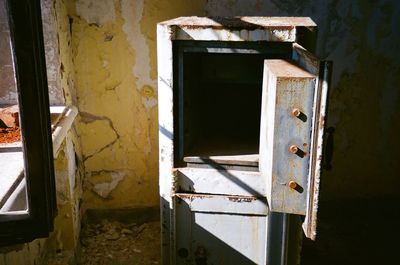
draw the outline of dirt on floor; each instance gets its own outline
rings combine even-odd
[[[125,224],[115,221],[111,222],[104,220],[98,224],[89,224],[83,228],[81,241],[82,247],[78,263],[84,265],[129,265],[149,265],[160,264],[160,226],[159,222],[152,222],[140,224],[130,223],[132,224]]]
[[[160,257],[160,222],[149,222],[140,224],[132,223],[122,223],[115,221],[102,220],[100,223],[89,224],[85,224],[81,233],[81,247],[78,255],[75,258],[73,253],[65,252],[57,254],[49,259],[47,264],[58,265],[76,265],[150,265],[161,264]]]

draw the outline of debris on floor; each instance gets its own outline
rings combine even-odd
[[[6,106],[0,105],[0,127],[5,127],[14,128],[19,127],[19,109],[18,105]]]
[[[0,126],[0,144],[8,143],[12,143],[20,141],[20,129],[18,128],[1,128]]]
[[[145,265],[149,265],[160,264],[160,222],[151,222],[140,224],[132,223],[126,224],[115,221],[102,220],[99,224],[86,224],[82,231],[81,238],[81,252],[78,260],[78,264],[85,265]]]
[[[9,106],[4,106],[0,105],[0,144],[5,144],[12,143],[20,141],[19,116],[19,112],[18,107],[17,105]]]

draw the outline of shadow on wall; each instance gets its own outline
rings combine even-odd
[[[268,1],[252,0],[225,1],[209,0],[206,6],[206,15],[211,16],[310,16],[318,25],[317,55],[321,58],[333,61],[333,73],[329,101],[329,114],[327,126],[335,129],[334,138],[330,137],[329,159],[331,168],[323,173],[321,196],[323,200],[330,200],[352,198],[368,198],[390,196],[398,196],[397,188],[400,184],[395,161],[400,160],[400,142],[395,134],[400,130],[400,119],[396,118],[400,115],[399,99],[400,93],[400,55],[397,50],[400,40],[400,2],[379,0],[375,1],[337,1],[331,0],[322,2],[317,0],[303,1],[288,0],[284,1],[272,0]]]

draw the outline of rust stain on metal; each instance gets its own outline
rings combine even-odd
[[[204,194],[184,193],[175,193],[174,196],[184,200],[188,200],[192,201],[196,199],[215,198],[224,198],[230,200],[228,201],[237,202],[249,202],[256,201],[258,197],[254,196],[234,195],[220,195]]]
[[[323,115],[321,115],[319,121],[319,129],[322,130],[324,129],[325,123],[325,116]]]
[[[269,70],[277,77],[278,77],[280,82],[289,82],[293,81],[300,82],[307,82],[300,79],[305,79],[309,78],[312,79],[316,78],[316,76],[307,71],[301,67],[300,67],[290,60],[276,59],[265,60],[264,66],[268,67]]]
[[[297,108],[296,108],[292,110],[292,114],[293,116],[298,117],[301,115],[301,111]]]
[[[192,201],[195,199],[201,199],[208,198],[212,198],[213,196],[209,194],[199,194],[183,193],[175,194],[175,196],[179,198],[184,200],[186,199]]]
[[[174,193],[175,195],[178,189],[178,169],[176,168],[172,168],[171,172],[173,176],[172,178],[171,189],[171,193],[173,197],[174,195]]]
[[[249,202],[256,201],[257,199],[257,197],[253,196],[225,196],[229,199],[228,200],[235,202]]]
[[[280,26],[265,26],[254,24],[245,24],[238,22],[233,22],[225,24],[201,25],[183,25],[179,27],[183,29],[188,29],[195,30],[197,29],[202,30],[206,28],[211,28],[217,30],[227,29],[233,31],[245,30],[250,31],[260,29],[264,30],[283,31],[289,31],[294,29],[296,27],[290,26],[286,27]]]
[[[172,37],[176,35],[176,33],[177,30],[175,26],[170,26],[172,27],[168,27],[168,39],[171,40],[174,38]],[[160,24],[162,24],[161,22]],[[169,87],[171,87],[170,85]]]
[[[266,29],[284,31],[288,31],[292,30],[296,27],[288,25],[286,26],[274,25],[269,25],[260,20],[256,21],[252,23],[244,21],[239,17],[234,18],[220,17],[213,17],[209,18],[209,21],[205,21],[205,23],[199,23],[195,21],[190,17],[185,18],[181,18],[183,19],[178,22],[180,22],[177,26],[184,29],[189,29],[193,30],[200,29],[202,30],[206,28],[219,29],[228,29],[232,31],[237,30],[247,30]]]

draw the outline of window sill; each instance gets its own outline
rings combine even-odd
[[[24,200],[26,191],[26,184],[24,176],[24,164],[21,143],[15,143],[11,144],[4,144],[0,145],[0,196],[0,214],[11,211],[23,211],[26,207],[25,203],[20,202]],[[78,112],[77,108],[74,106],[55,106],[50,108],[52,126],[53,156],[56,158],[62,143],[66,137],[68,132],[72,126],[74,120]]]
[[[67,135],[68,132],[72,126],[74,120],[78,113],[78,109],[74,106],[70,106],[66,107],[62,106],[60,107],[50,107],[51,114],[52,120],[52,127],[51,125],[52,130],[53,150],[53,154],[54,158],[56,158],[61,145]]]

